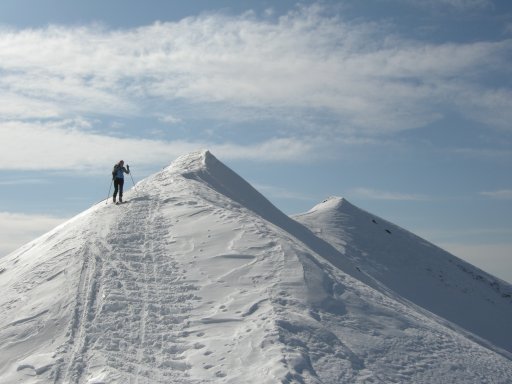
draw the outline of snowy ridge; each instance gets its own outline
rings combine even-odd
[[[211,190],[216,192],[215,199],[221,196],[228,199],[231,205],[236,202],[238,209],[248,209],[268,222],[278,227],[294,239],[305,243],[308,247],[351,275],[364,280],[367,284],[372,285],[372,280],[368,279],[357,270],[353,263],[328,242],[315,235],[305,226],[294,220],[283,213],[241,177],[219,161],[208,151],[189,154],[178,159],[168,168],[173,172],[177,172],[187,178],[198,181],[202,184],[209,186]]]
[[[512,334],[509,330],[512,307],[512,286],[505,282],[479,269],[405,230],[383,219],[357,208],[345,199],[333,197],[319,204],[305,214],[299,215],[295,218],[309,227],[319,236],[334,245],[363,271],[398,295],[452,322],[509,352],[508,356],[512,356]]]
[[[462,324],[456,316],[441,318],[440,308],[428,306],[437,300],[447,305],[465,294],[474,314],[494,308],[492,314],[501,316],[504,324],[512,320],[508,286],[500,285],[499,295],[476,277],[469,289],[463,276],[479,273],[469,265],[446,268],[454,261],[440,250],[406,232],[365,213],[344,200],[333,198],[294,220],[283,214],[256,190],[206,150],[181,157],[164,170],[140,182],[124,196],[128,202],[120,206],[100,203],[53,231],[0,260],[0,383],[51,383],[357,383],[508,382],[512,380],[512,359],[500,347],[508,350],[507,337],[502,341],[491,339],[504,329],[499,321],[497,331],[487,330],[487,323]],[[429,302],[426,294],[405,295],[414,285],[409,281],[392,284],[404,272],[418,275],[420,287],[435,295]],[[459,285],[456,289],[433,278],[442,269],[445,283],[452,274]],[[404,263],[412,255],[419,260],[417,267]],[[494,306],[484,304],[487,298],[496,301]]]

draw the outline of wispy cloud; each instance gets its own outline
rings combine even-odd
[[[316,5],[296,9],[280,17],[258,17],[251,13],[235,16],[208,14],[167,23],[157,23],[137,28],[114,30],[93,25],[78,27],[52,26],[36,29],[0,29],[0,169],[91,169],[127,154],[143,165],[161,161],[198,148],[210,148],[225,159],[240,158],[262,161],[301,161],[327,155],[351,136],[360,143],[376,140],[385,141],[388,134],[424,126],[443,117],[443,113],[458,113],[488,126],[509,130],[512,119],[512,92],[506,88],[484,85],[489,73],[508,76],[512,40],[464,44],[419,42],[391,33],[386,25],[349,21],[338,15],[330,15],[327,9]],[[240,125],[269,121],[272,128],[263,128],[251,145],[239,135],[227,134],[212,126],[205,127],[217,141],[193,138],[169,141],[148,139],[151,133],[174,126],[185,125],[190,119],[232,121]],[[125,122],[135,116],[153,120],[156,126],[142,127],[136,138],[124,132],[122,139],[109,136],[113,122],[91,124],[87,122],[103,118],[115,120],[119,117]]]
[[[445,7],[449,7],[453,8],[458,11],[465,10],[479,10],[493,6],[492,0],[398,0],[404,2],[405,2],[419,6],[432,8]]]
[[[383,32],[388,27],[374,23],[353,22],[330,14],[319,5],[298,9],[279,18],[259,18],[250,13],[238,16],[211,14],[187,18],[175,23],[159,23],[134,29],[112,30],[95,26],[77,27],[52,26],[42,29],[20,30],[0,30],[0,99],[15,108],[0,107],[0,118],[55,117],[65,118],[79,114],[136,115],[146,114],[157,97],[163,110],[175,99],[200,104],[219,103],[235,108],[254,108],[263,113],[270,108],[280,110],[273,117],[293,114],[294,110],[306,108],[319,114],[330,113],[343,124],[336,124],[339,131],[355,129],[366,134],[392,132],[423,126],[441,117],[439,106],[464,114],[478,108],[475,117],[491,125],[503,125],[503,121],[509,121],[512,102],[509,93],[484,86],[482,81],[490,72],[507,73],[512,41],[459,44],[435,44],[416,41]],[[482,0],[443,0],[448,4],[460,7],[487,3]],[[482,104],[481,95],[486,95]]]
[[[5,186],[30,185],[31,184],[46,184],[49,182],[48,181],[44,179],[32,178],[21,178],[19,179],[10,179],[0,180],[0,185]]]
[[[507,160],[512,158],[512,149],[506,148],[495,148],[485,147],[477,148],[473,147],[471,148],[465,147],[467,148],[451,148],[448,150],[452,153],[471,158],[494,159]]]
[[[289,138],[274,138],[250,144],[223,143],[219,144],[214,142],[177,140],[171,141],[113,137],[83,130],[81,121],[70,120],[61,122],[43,123],[11,122],[0,123],[0,142],[4,144],[0,156],[0,169],[45,170],[59,169],[66,170],[85,170],[94,172],[112,162],[112,158],[124,158],[140,166],[155,164],[172,160],[179,155],[200,149],[210,149],[219,156],[225,159],[248,159],[263,162],[279,161],[284,162],[308,161],[318,156],[318,149],[314,141]]]
[[[503,190],[490,191],[486,191],[479,193],[482,195],[490,198],[497,199],[505,199],[507,200],[512,199],[512,189],[501,189]]]
[[[312,196],[309,196],[305,194],[300,193],[284,188],[275,186],[260,184],[253,184],[255,188],[262,192],[263,194],[272,198],[277,198],[284,199],[305,201],[309,201],[313,200]]]
[[[349,194],[355,196],[368,199],[381,200],[386,200],[409,201],[425,201],[429,200],[428,196],[416,194],[407,194],[396,192],[385,191],[366,188],[361,187],[359,188],[350,189]]]
[[[163,115],[158,118],[159,121],[169,124],[177,124],[182,122],[182,119],[179,118],[172,115]]]
[[[426,238],[434,240],[439,243],[452,243],[457,240],[464,239],[466,245],[469,246],[474,243],[482,242],[486,239],[492,238],[495,239],[512,239],[512,227],[486,227],[477,226],[470,228],[434,228],[436,229],[417,228],[414,232],[420,234]]]

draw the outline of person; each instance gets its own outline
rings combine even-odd
[[[114,167],[112,173],[114,185],[113,202],[116,203],[116,198],[119,191],[119,202],[122,203],[124,179],[124,173],[130,174],[129,165],[124,168],[124,161],[120,160]]]

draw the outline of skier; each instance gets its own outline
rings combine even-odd
[[[114,185],[113,202],[116,203],[116,198],[119,190],[119,203],[123,203],[122,202],[124,179],[124,173],[130,174],[129,164],[125,169],[124,165],[124,161],[120,160],[113,168],[112,174]]]

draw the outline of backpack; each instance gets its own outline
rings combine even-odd
[[[115,179],[117,172],[117,171],[119,168],[119,164],[115,164],[112,171],[112,179]]]

